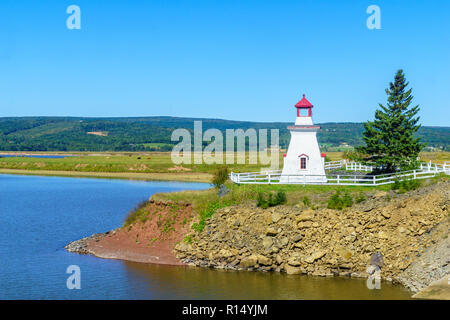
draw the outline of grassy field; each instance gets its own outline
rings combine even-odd
[[[131,179],[154,180],[208,181],[217,166],[213,164],[183,164],[177,165],[173,163],[169,152],[152,152],[150,153],[73,153],[64,158],[0,157],[0,173],[7,173],[30,174],[98,177]],[[228,165],[231,172],[258,172],[262,169],[267,167],[260,164],[248,164],[250,156],[246,153],[246,164],[236,164]],[[425,161],[431,161],[439,163],[450,161],[450,152],[425,152],[420,154],[420,158]],[[340,160],[343,156],[343,152],[328,152],[326,157],[330,160]],[[64,153],[31,153],[35,155],[61,155]],[[282,166],[283,154],[279,153],[279,162]]]

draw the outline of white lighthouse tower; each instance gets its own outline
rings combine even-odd
[[[297,109],[297,117],[294,126],[287,127],[291,134],[291,138],[288,151],[284,158],[284,165],[280,181],[282,183],[327,183],[324,167],[324,159],[325,155],[321,154],[317,140],[316,134],[320,127],[313,124],[312,117],[312,111],[313,105],[307,100],[303,93],[303,97],[295,106]]]

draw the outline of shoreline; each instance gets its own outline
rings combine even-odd
[[[188,172],[174,173],[143,173],[121,172],[93,172],[71,171],[36,170],[10,169],[6,169],[0,168],[0,174],[26,175],[39,176],[75,177],[90,178],[120,179],[129,180],[152,181],[167,181],[190,182],[210,183],[212,175],[207,173],[192,173]]]
[[[169,265],[185,266],[186,264],[175,256],[173,249],[177,243],[182,242],[186,234],[190,228],[190,224],[186,222],[191,220],[194,214],[192,210],[192,206],[188,204],[175,204],[171,202],[156,201],[150,200],[131,214],[136,219],[131,223],[126,219],[123,226],[104,233],[97,233],[87,237],[71,242],[64,247],[67,251],[80,254],[90,254],[100,258],[126,260],[136,262]],[[147,216],[144,219],[139,213],[146,212]]]
[[[87,254],[94,256],[98,258],[120,260],[143,263],[176,266],[187,266],[187,264],[176,258],[172,251],[172,250],[157,248],[147,248],[143,250],[136,246],[133,250],[124,250],[115,244],[116,239],[104,242],[107,237],[114,237],[118,229],[117,229],[103,233],[99,233],[77,240],[71,242],[64,247],[68,252],[86,255]]]

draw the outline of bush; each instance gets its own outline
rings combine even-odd
[[[286,195],[284,191],[278,191],[275,195],[271,192],[270,192],[266,195],[265,193],[261,192],[258,193],[257,200],[257,206],[262,208],[265,209],[269,207],[271,207],[279,205],[284,204],[287,202]]]
[[[210,203],[209,203],[207,207],[202,211],[200,213],[200,220],[199,222],[192,225],[192,229],[198,232],[201,232],[205,228],[207,219],[211,218],[218,209],[226,207],[231,205],[232,203],[228,201],[215,201]]]
[[[276,194],[275,198],[275,202],[274,205],[276,205],[285,204],[287,201],[286,195],[284,191],[278,191]]]
[[[262,192],[258,192],[257,199],[257,206],[260,207],[264,209],[268,208],[268,202],[265,200],[264,195]]]
[[[404,193],[408,191],[414,190],[420,187],[421,183],[419,180],[409,179],[407,180],[401,180],[403,181],[396,180],[392,186],[391,189],[393,190],[397,190],[399,194],[400,193]]]
[[[360,203],[366,200],[366,197],[365,196],[361,191],[356,199],[355,198],[356,203]]]
[[[347,191],[342,197],[340,191],[338,191],[333,195],[331,196],[328,202],[328,206],[326,206],[330,209],[336,209],[341,210],[347,207],[351,207],[353,204],[353,200]]]
[[[229,170],[227,166],[220,166],[215,170],[214,175],[212,180],[212,184],[217,188],[218,188],[222,185],[228,180],[229,174]]]
[[[312,204],[311,203],[310,199],[306,196],[304,196],[302,200],[303,204],[308,207]]]

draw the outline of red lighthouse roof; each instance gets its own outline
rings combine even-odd
[[[314,106],[305,98],[305,94],[303,94],[303,98],[294,106],[297,108],[311,108]]]

